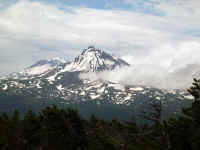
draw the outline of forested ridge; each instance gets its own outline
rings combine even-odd
[[[152,111],[145,113],[145,111],[140,115],[151,123],[145,124],[137,124],[135,119],[128,121],[121,121],[114,119],[111,121],[107,121],[98,118],[93,115],[88,119],[83,119],[76,109],[62,109],[55,106],[47,107],[38,113],[29,110],[22,119],[17,110],[10,116],[3,114],[0,117],[0,150],[199,150],[200,148],[200,80],[194,79],[193,86],[188,90],[194,97],[194,101],[191,107],[186,109],[183,109],[180,117],[176,118],[171,118],[165,121],[162,117],[162,111],[161,102],[159,101],[152,103],[151,107]]]

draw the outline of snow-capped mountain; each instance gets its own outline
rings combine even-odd
[[[75,58],[75,60],[64,68],[63,72],[67,71],[72,72],[78,71],[89,72],[93,72],[107,70],[112,70],[116,68],[117,67],[129,66],[129,64],[125,62],[125,61],[121,59],[110,55],[98,49],[95,49],[95,47],[91,46],[84,50],[83,51],[79,56]]]
[[[129,64],[123,60],[117,57],[109,55],[109,54],[105,52],[98,49],[95,49],[95,47],[91,46],[87,48],[89,49],[84,49],[80,55],[75,58],[73,62],[68,62],[64,59],[60,58],[55,58],[48,60],[41,60],[22,71],[17,73],[13,73],[8,76],[11,78],[19,79],[22,78],[28,78],[36,76],[41,76],[46,75],[51,72],[54,71],[58,74],[64,72],[99,72],[105,70],[112,70],[118,67],[119,68],[120,67],[129,66]]]
[[[114,69],[118,67],[126,67],[130,65],[120,58],[115,57],[93,47],[89,47],[88,49],[83,50],[81,54],[75,58],[73,62],[68,62],[64,60],[57,59],[47,60],[42,60],[33,65],[21,72],[4,79],[0,79],[0,95],[14,96],[18,95],[25,96],[32,99],[38,99],[39,102],[42,99],[47,99],[52,100],[59,99],[59,101],[66,104],[70,103],[89,102],[95,102],[99,104],[104,103],[129,105],[138,106],[151,100],[160,100],[166,103],[167,108],[171,103],[175,103],[180,106],[184,100],[189,100],[194,98],[185,91],[183,90],[165,90],[146,86],[130,85],[124,85],[120,83],[113,83],[109,81],[98,80],[84,79],[80,78],[80,73],[91,72],[95,72],[97,73],[106,70],[110,70]]]

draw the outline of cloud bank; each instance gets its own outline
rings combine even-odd
[[[81,50],[92,44],[101,49],[121,57],[136,67],[133,72],[127,73],[130,78],[138,79],[142,76],[150,81],[153,77],[159,79],[162,75],[164,79],[173,77],[165,77],[166,74],[178,74],[179,70],[200,64],[200,22],[199,18],[200,12],[200,2],[193,0],[188,1],[184,0],[162,0],[115,0],[117,1],[110,0],[105,3],[105,9],[90,8],[86,5],[81,7],[76,5],[70,6],[53,3],[49,1],[13,0],[4,1],[0,0],[0,62],[1,74],[4,74],[15,71],[19,71],[38,60],[61,56],[70,60],[82,51]],[[127,80],[128,77],[119,76],[117,80]],[[134,74],[138,74],[138,77],[134,76]]]
[[[131,85],[146,86],[158,88],[163,89],[187,89],[191,86],[193,81],[192,79],[194,78],[198,78],[200,75],[199,67],[200,69],[200,64],[192,64],[179,69],[172,72],[161,67],[149,65],[138,65],[130,67],[120,68],[116,69],[112,71],[105,71],[98,73],[82,73],[80,76],[81,79],[100,80],[108,81],[111,82],[116,83],[120,83],[126,85]]]

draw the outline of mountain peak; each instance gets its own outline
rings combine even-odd
[[[98,72],[106,70],[113,70],[113,69],[125,66],[129,66],[129,64],[123,60],[114,56],[111,55],[99,49],[97,49],[93,46],[89,46],[88,48],[83,50],[81,54],[76,57],[73,62],[67,62],[65,59],[56,57],[56,58],[51,59],[47,60],[41,60],[37,62],[29,67],[18,73],[13,73],[8,76],[11,78],[23,78],[37,76],[45,75],[53,71],[54,70],[59,70],[62,72],[77,72],[75,71],[82,72]]]
[[[88,48],[83,50],[81,54],[74,59],[74,61],[65,67],[65,71],[69,71],[71,72],[75,71],[92,72],[97,72],[105,70],[112,70],[116,68],[116,67],[129,66],[129,64],[125,62],[125,61],[119,58],[113,56],[99,49],[97,49],[93,46],[89,46]]]
[[[99,54],[103,52],[99,49],[96,49],[95,46],[89,46],[88,48],[83,50],[81,54],[82,55],[84,55],[88,53],[94,53],[98,54],[99,52]]]

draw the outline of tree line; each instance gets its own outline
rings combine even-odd
[[[180,118],[171,118],[165,121],[162,117],[162,104],[159,100],[151,104],[151,112],[141,114],[142,117],[152,122],[148,124],[137,124],[135,119],[128,121],[121,121],[114,119],[111,121],[107,121],[98,118],[93,115],[88,119],[83,119],[76,109],[61,109],[55,106],[47,107],[38,113],[29,110],[22,119],[18,111],[14,111],[13,115],[9,116],[3,113],[0,117],[0,150],[199,150],[200,148],[200,80],[194,79],[193,86],[188,90],[194,97],[194,101],[191,108],[183,109]]]

